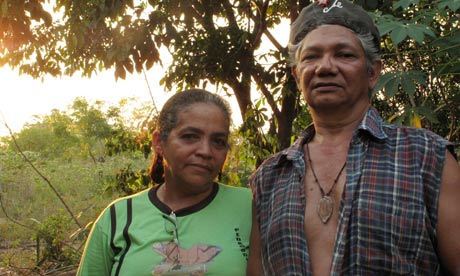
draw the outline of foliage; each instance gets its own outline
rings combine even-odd
[[[4,212],[0,211],[0,245],[2,249],[2,261],[6,265],[14,267],[34,267],[40,264],[40,269],[62,266],[66,263],[76,265],[91,224],[110,201],[123,195],[117,191],[105,192],[106,185],[121,168],[130,167],[134,170],[140,170],[147,167],[148,163],[140,153],[135,154],[126,152],[112,157],[106,157],[103,163],[96,164],[90,159],[75,158],[71,161],[62,162],[62,159],[44,160],[34,153],[28,152],[28,156],[55,185],[70,207],[78,216],[80,223],[88,226],[81,229],[74,224],[68,214],[64,214],[62,206],[42,180],[36,176],[20,156],[13,152],[1,152],[0,157],[0,185],[1,205],[7,213],[9,217],[22,224],[22,226],[4,216]],[[14,257],[7,260],[3,257],[11,256],[9,252],[14,252]],[[30,251],[28,256],[17,255],[21,252],[25,252]],[[39,248],[36,248],[37,243],[34,236],[39,236]],[[38,256],[37,260],[37,249],[40,249]],[[27,276],[35,273],[26,273]],[[32,252],[29,248],[35,248]]]
[[[288,25],[309,1],[192,0],[188,1],[130,0],[58,1],[51,12],[43,0],[31,2],[13,1],[1,0],[0,65],[7,64],[35,77],[50,74],[54,76],[79,72],[88,77],[99,70],[115,69],[115,78],[124,78],[126,74],[151,68],[153,64],[162,62],[161,52],[168,51],[173,58],[161,83],[169,90],[210,84],[214,87],[236,97],[244,123],[241,131],[251,142],[252,151],[259,161],[269,154],[287,146],[298,133],[292,131],[296,119],[302,110],[300,96],[288,67],[285,41],[281,43],[273,33],[278,24]],[[374,102],[388,119],[393,122],[429,128],[455,142],[460,142],[459,111],[459,50],[460,37],[458,9],[460,5],[457,0],[416,1],[400,0],[354,0],[374,15],[383,38],[383,55],[385,62],[385,72],[378,87]],[[97,129],[86,129],[86,135]],[[253,102],[257,97],[262,105]],[[97,131],[105,131],[103,127]]]
[[[119,169],[115,176],[111,176],[110,178],[115,178],[109,180],[108,183],[109,183],[106,187],[106,192],[111,194],[113,190],[125,195],[131,195],[136,193],[149,187],[150,181],[148,174],[146,169],[143,169],[135,171],[131,169],[131,165],[128,165],[127,167]]]
[[[222,182],[247,187],[247,177],[266,156],[291,144],[301,130],[311,122],[311,118],[292,77],[287,60],[286,45],[277,40],[274,29],[277,24],[288,25],[308,1],[192,0],[188,1],[126,0],[59,1],[50,3],[46,1],[0,0],[0,66],[18,67],[20,72],[38,78],[46,75],[72,75],[78,72],[87,77],[98,71],[115,67],[115,78],[124,78],[126,74],[151,68],[153,64],[162,62],[161,51],[167,51],[173,58],[161,83],[169,90],[211,85],[237,99],[244,123],[232,139],[232,150],[223,173]],[[80,213],[79,219],[88,227],[109,201],[121,195],[132,193],[147,186],[146,170],[151,153],[150,142],[156,114],[144,106],[136,122],[127,120],[123,110],[126,103],[106,108],[102,102],[90,103],[78,98],[67,111],[54,110],[48,115],[36,117],[36,122],[28,125],[16,135],[18,143],[26,155],[57,187],[72,209]],[[459,0],[416,1],[402,0],[354,0],[371,12],[382,35],[384,72],[375,91],[373,102],[386,119],[395,123],[428,128],[458,144],[460,140],[460,62]],[[0,147],[0,204],[9,215],[25,225],[31,225],[31,221],[41,221],[40,228],[24,227],[9,221],[0,220],[0,242],[15,241],[10,246],[27,245],[32,232],[42,239],[48,260],[64,257],[72,263],[74,256],[71,249],[81,246],[88,228],[68,230],[67,218],[56,210],[59,205],[41,179],[34,174],[13,146],[11,139],[2,137]]]
[[[55,76],[65,74],[71,75],[78,71],[89,77],[97,70],[115,68],[115,78],[123,77],[135,70],[140,73],[144,68],[148,69],[155,63],[160,63],[160,49],[166,49],[172,56],[173,60],[162,82],[168,89],[210,84],[234,94],[237,99],[242,117],[246,117],[249,110],[254,110],[251,92],[253,84],[257,85],[273,113],[271,123],[277,137],[269,148],[288,146],[290,139],[292,121],[298,109],[298,93],[286,62],[286,48],[268,31],[288,15],[291,9],[295,15],[297,7],[284,1],[230,1],[226,0],[200,1],[112,1],[99,0],[95,1],[58,1],[53,12],[63,14],[62,21],[53,20],[51,25],[38,21],[34,27],[30,24],[32,37],[10,46],[11,34],[7,30],[0,39],[4,46],[0,52],[5,54],[0,58],[0,65],[7,64],[14,67],[19,67],[19,71],[37,77],[50,74]],[[8,25],[15,16],[15,12],[21,12],[6,5],[2,15]],[[259,53],[263,35],[269,38],[275,47],[268,51]],[[264,137],[255,135],[256,130],[247,127],[255,141],[255,145],[263,143]],[[43,6],[43,2],[38,0],[37,5]],[[27,18],[28,12],[20,15]],[[271,93],[276,90],[284,93]]]
[[[380,31],[383,37],[383,58],[385,66],[385,72],[382,76],[376,90],[379,91],[374,101],[384,116],[394,123],[428,128],[454,142],[458,144],[460,140],[460,107],[458,103],[460,99],[460,53],[457,49],[460,45],[459,13],[460,5],[458,1],[447,0],[441,1],[401,1],[394,1],[394,3],[383,10],[374,12]]]
[[[107,185],[114,185],[115,176],[125,168],[130,168],[134,171],[140,171],[148,167],[147,156],[137,148],[110,156],[105,153],[105,141],[113,131],[122,132],[124,137],[131,137],[135,144],[136,131],[125,126],[133,122],[124,122],[129,119],[123,112],[113,112],[117,107],[106,108],[103,104],[92,105],[80,99],[76,101],[80,108],[74,110],[75,104],[66,111],[53,110],[49,115],[36,116],[36,122],[27,126],[19,132],[14,134],[23,153],[21,154],[12,139],[7,137],[1,138],[4,143],[0,149],[0,204],[2,212],[0,212],[0,247],[2,251],[0,262],[9,267],[27,267],[28,274],[38,274],[37,270],[55,270],[75,266],[80,256],[81,251],[92,222],[109,202],[126,193],[113,190],[108,194],[105,190]],[[72,218],[68,212],[64,213],[64,207],[45,181],[50,181],[63,200],[81,223],[77,224],[71,222]],[[105,131],[92,128],[93,122],[106,127]],[[42,178],[31,168],[31,164],[47,178]],[[83,146],[91,150],[92,154],[82,151]],[[36,252],[29,250],[33,244]],[[28,252],[28,255],[21,253],[17,252]],[[92,118],[86,119],[85,114]],[[32,267],[34,272],[28,270]],[[82,111],[76,116],[77,111]]]
[[[94,103],[89,103],[83,98],[76,98],[67,111],[54,110],[48,115],[35,116],[36,123],[28,123],[20,132],[15,134],[16,140],[22,150],[39,153],[44,158],[51,158],[62,157],[69,160],[78,156],[91,158],[101,160],[106,156],[121,151],[116,147],[124,147],[125,151],[129,148],[132,151],[145,144],[140,144],[134,139],[136,136],[136,130],[126,125],[122,110],[125,103],[120,103],[120,106],[113,106],[105,107],[105,103],[101,101],[97,101]],[[14,150],[15,148],[11,139],[8,143],[10,148]]]
[[[80,256],[79,255],[77,249],[71,247],[71,239],[66,235],[70,232],[69,225],[69,220],[63,212],[52,215],[46,218],[44,222],[38,224],[35,228],[36,233],[31,237],[37,240],[37,244],[43,241],[44,247],[40,253],[39,251],[40,257],[38,260],[38,265],[41,265],[45,263],[52,263],[58,266],[66,266],[78,262]]]
[[[233,132],[230,137],[230,143],[231,147],[228,156],[226,164],[224,166],[220,182],[228,185],[244,187],[249,187],[249,183],[248,178],[253,171],[256,164],[256,160],[252,154],[252,149],[249,140],[247,139],[238,132]]]
[[[36,116],[36,122],[28,125],[19,132],[14,134],[20,147],[24,147],[21,155],[11,138],[3,137],[4,144],[0,150],[0,204],[3,212],[0,212],[0,232],[7,234],[0,236],[0,246],[7,244],[8,249],[0,260],[7,267],[27,267],[27,271],[45,271],[64,269],[71,269],[76,265],[88,232],[97,216],[110,201],[121,196],[135,193],[150,186],[147,170],[151,157],[151,133],[155,126],[154,119],[156,115],[142,108],[145,120],[135,124],[124,115],[120,108],[113,106],[107,108],[102,103],[90,104],[82,99],[77,99],[66,111],[54,110],[49,114]],[[254,168],[255,160],[251,156],[249,141],[234,131],[231,136],[231,150],[227,164],[224,169],[221,181],[234,186],[248,186],[247,178]],[[36,174],[25,160],[29,160],[53,185],[80,222],[77,226],[68,213],[64,213],[63,205],[53,193],[44,179]],[[98,153],[93,155],[81,153],[82,144]],[[105,132],[93,128],[93,124],[107,127]],[[35,251],[22,249],[35,247]],[[18,251],[29,253],[18,255]],[[133,129],[125,125],[139,127]]]

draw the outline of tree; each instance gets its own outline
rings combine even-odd
[[[460,139],[460,107],[458,103],[460,99],[460,54],[458,50],[460,43],[459,15],[460,1],[445,0],[443,1],[398,1],[377,13],[376,17],[380,31],[384,36],[383,43],[385,62],[385,72],[381,78],[377,90],[381,91],[376,98],[376,103],[386,118],[397,123],[419,127],[423,126],[440,134],[459,145]]]
[[[294,123],[297,115],[304,112],[300,97],[288,65],[286,46],[277,41],[271,30],[284,19],[292,22],[300,10],[311,2],[304,0],[295,1],[267,0],[157,0],[141,1],[125,0],[59,1],[55,6],[55,12],[62,14],[62,21],[51,21],[43,8],[30,8],[30,2],[18,1],[21,5],[13,6],[5,0],[1,0],[3,33],[0,39],[0,65],[18,66],[21,72],[37,77],[47,74],[55,75],[81,73],[89,78],[95,71],[115,68],[115,78],[124,78],[127,73],[139,72],[161,62],[160,49],[168,49],[173,59],[162,82],[166,89],[212,85],[236,97],[244,123],[240,130],[253,146],[254,154],[259,161],[269,154],[292,143],[292,127],[301,127],[310,122],[301,117],[301,125]],[[458,111],[459,88],[458,69],[459,52],[455,50],[459,43],[459,4],[457,0],[418,1],[355,0],[373,14],[383,36],[385,69],[375,101],[386,117],[396,122],[428,127],[456,142],[460,141]],[[267,37],[272,47],[261,53],[262,37]],[[255,102],[254,87],[261,97]],[[35,5],[43,6],[44,1],[35,0]],[[19,28],[23,32],[18,35],[12,30]]]
[[[146,156],[150,153],[150,146],[146,147],[147,141],[137,133],[138,129],[127,126],[133,119],[126,116],[122,111],[124,107],[130,101],[122,101],[118,105],[108,106],[102,101],[97,101],[94,103],[88,103],[84,98],[76,98],[66,111],[62,111],[55,109],[48,115],[35,115],[35,123],[29,123],[19,132],[15,134],[16,142],[23,151],[39,153],[42,158],[52,159],[57,158],[71,159],[77,156],[84,157],[90,156],[94,161],[103,160],[106,155],[111,155],[124,151],[128,151],[132,152],[141,149]],[[10,149],[15,149],[14,141],[9,140],[7,143]],[[139,108],[138,112],[146,112]]]
[[[275,1],[189,1],[112,1],[61,1],[55,6],[64,14],[62,23],[54,21],[52,25],[40,24],[34,28],[35,37],[5,51],[0,64],[8,63],[13,66],[19,66],[20,72],[39,77],[45,74],[57,75],[64,74],[71,75],[78,71],[89,77],[97,70],[115,67],[115,77],[125,78],[126,72],[140,71],[148,69],[156,62],[161,62],[158,49],[163,46],[171,52],[173,61],[163,82],[167,89],[204,85],[204,80],[234,94],[240,107],[241,116],[245,119],[248,136],[258,145],[270,152],[280,147],[276,144],[269,143],[259,130],[265,123],[266,116],[253,116],[264,112],[251,103],[251,90],[254,82],[262,93],[274,115],[271,121],[270,135],[277,134],[281,148],[289,145],[293,120],[299,108],[299,96],[286,62],[286,48],[280,45],[269,32],[282,18],[299,9],[295,2]],[[269,52],[256,57],[256,50],[260,48],[262,35],[267,36],[277,48]],[[275,60],[269,68],[263,65],[266,60]],[[7,9],[6,15],[11,15]]]
[[[72,156],[75,151],[73,148],[79,146],[79,139],[71,132],[72,120],[67,114],[58,110],[52,110],[50,115],[42,116],[35,116],[36,123],[28,123],[20,132],[16,134],[16,142],[23,151],[39,153],[42,158],[51,159],[55,158],[58,156]],[[13,141],[9,141],[9,148],[14,149],[16,148]]]

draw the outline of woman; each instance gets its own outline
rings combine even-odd
[[[230,120],[230,109],[227,103],[217,95],[197,88],[175,94],[166,103],[160,113],[157,129],[153,135],[153,147],[155,155],[150,172],[154,185],[151,189],[115,201],[100,216],[93,227],[84,252],[77,275],[245,275],[251,222],[251,194],[249,189],[226,186],[215,182],[227,158]]]

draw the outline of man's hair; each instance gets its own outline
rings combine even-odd
[[[380,35],[378,30],[372,19],[366,11],[359,6],[344,0],[340,1],[335,1],[332,5],[322,6],[317,3],[313,3],[303,9],[291,26],[288,48],[291,65],[294,65],[303,40],[309,32],[322,25],[341,25],[351,30],[356,33],[366,55],[369,70],[375,61],[380,59]]]

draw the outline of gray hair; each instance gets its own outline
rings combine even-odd
[[[355,33],[360,42],[366,57],[367,68],[369,72],[372,70],[372,66],[376,61],[380,60],[380,53],[379,49],[375,46],[374,39],[371,33],[362,34],[360,33]],[[296,65],[299,57],[302,45],[306,36],[306,34],[298,43],[294,44],[288,44],[289,61],[291,66]]]
[[[357,36],[360,41],[366,56],[367,60],[368,69],[371,69],[375,61],[380,60],[380,34],[375,24],[369,14],[361,7],[347,0],[341,0],[323,4],[318,3],[313,3],[302,9],[298,17],[292,24],[290,30],[290,34],[288,47],[288,51],[291,65],[296,63],[302,43],[309,32],[323,25],[340,25],[353,31]]]
[[[157,126],[157,130],[159,131],[161,140],[165,141],[170,133],[176,126],[178,122],[178,114],[185,109],[190,106],[197,103],[206,103],[213,104],[221,109],[221,110],[230,124],[231,120],[231,109],[228,103],[221,97],[208,91],[201,89],[191,89],[179,92],[172,96],[164,105],[159,115]]]

